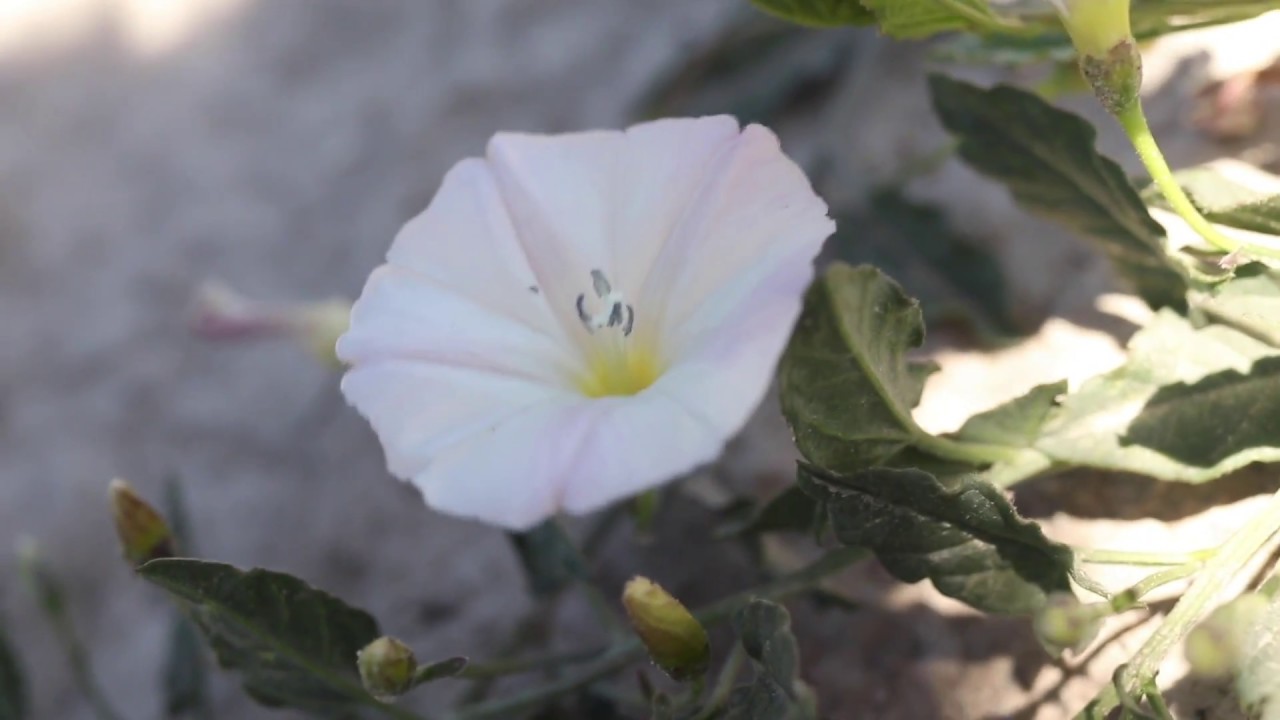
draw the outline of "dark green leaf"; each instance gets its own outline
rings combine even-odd
[[[836,234],[829,243],[835,257],[848,262],[874,265],[890,275],[919,300],[927,320],[931,323],[939,319],[962,317],[981,329],[1004,335],[1019,335],[1020,329],[1011,315],[1004,276],[998,261],[971,239],[956,231],[937,208],[911,201],[895,189],[882,189],[873,193],[865,209],[838,219]]]
[[[940,591],[984,611],[1015,614],[1034,612],[1051,592],[1069,590],[1069,576],[1073,568],[1073,555],[1068,547],[1048,540],[1036,524],[1020,517],[1002,492],[990,484],[970,475],[941,480],[918,470],[875,469],[842,476],[804,464],[798,476],[805,489],[827,505],[835,537],[844,545],[870,548],[893,575],[909,583],[929,578]]]
[[[531,592],[537,596],[544,597],[556,594],[574,582],[585,578],[586,570],[580,553],[561,525],[552,518],[527,532],[508,534],[521,562]]]
[[[871,266],[853,268],[837,262],[807,291],[802,313],[779,369],[782,409],[792,429],[798,449],[811,462],[834,471],[851,472],[870,467],[922,463],[917,446],[930,445],[935,439],[917,426],[910,413],[919,399],[924,381],[933,366],[909,363],[905,355],[922,344],[924,331],[920,308],[898,285]]]
[[[781,531],[791,531],[808,532],[813,530],[817,519],[817,504],[795,484],[776,495],[763,505],[755,508],[748,516],[726,524],[717,530],[717,537],[725,537]]]
[[[1275,433],[1280,392],[1280,375],[1277,371],[1276,349],[1221,324],[1197,329],[1182,317],[1164,310],[1129,342],[1129,360],[1122,367],[1086,382],[1078,391],[1067,396],[1046,424],[1034,447],[1056,462],[1143,474],[1166,480],[1202,483],[1254,462],[1280,461],[1280,436]]]
[[[1160,388],[1149,398],[1121,441],[1122,445],[1137,445],[1151,449],[1192,468],[1213,468],[1232,458],[1251,457],[1276,458],[1280,453],[1280,355],[1259,358],[1249,368],[1225,370],[1208,375],[1199,381],[1166,385]]]
[[[812,691],[799,677],[799,648],[790,626],[790,615],[782,605],[766,600],[754,599],[738,610],[732,618],[733,625],[744,650],[756,667],[756,678],[750,686],[738,688],[730,700],[726,717],[744,720],[781,720],[816,717],[816,702]]]
[[[291,576],[260,569],[245,572],[225,564],[185,559],[162,559],[144,564],[137,573],[187,605],[193,618],[211,644],[222,667],[241,671],[246,692],[267,706],[286,706],[325,716],[348,714],[356,707],[374,702],[362,687],[354,666],[357,652],[380,635],[376,621],[371,616]]]
[[[414,684],[416,685],[453,677],[464,671],[469,663],[468,658],[459,656],[450,658],[429,664],[418,669],[414,677]]]
[[[198,629],[188,617],[180,615],[175,618],[170,632],[168,653],[164,669],[163,683],[167,717],[175,718],[189,715],[200,718],[212,718],[208,697],[207,664],[204,645],[201,641]]]
[[[798,647],[790,626],[790,615],[783,606],[766,600],[754,599],[735,613],[733,620],[734,628],[748,656],[758,664],[764,673],[775,683],[789,693],[793,684],[797,681],[799,670],[799,656]]]
[[[28,716],[28,688],[16,654],[2,627],[0,627],[0,720],[25,720]]]
[[[988,90],[940,76],[932,76],[930,82],[935,107],[945,127],[959,139],[959,154],[974,169],[1005,184],[1017,202],[1029,211],[1058,222],[1093,240],[1109,259],[1119,275],[1133,285],[1140,296],[1154,307],[1186,308],[1187,281],[1182,269],[1164,250],[1164,229],[1154,220],[1118,165],[1095,150],[1096,129],[1082,118],[1056,108],[1035,95],[1013,87],[999,86]]]
[[[875,21],[875,16],[858,0],[750,0],[759,8],[778,17],[805,25],[821,27],[831,27],[845,25],[865,25]]]

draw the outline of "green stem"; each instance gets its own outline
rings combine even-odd
[[[542,687],[529,690],[504,699],[478,703],[462,707],[449,716],[449,720],[484,720],[488,718],[512,718],[525,711],[538,707],[555,698],[614,674],[644,658],[645,649],[636,637],[629,637],[614,646],[595,661],[577,673]],[[781,600],[809,589],[818,581],[867,557],[869,553],[861,548],[843,548],[828,553],[811,564],[762,586],[735,594],[695,612],[695,617],[705,625],[711,625],[728,618],[738,609],[754,598]]]
[[[740,643],[736,643],[719,673],[711,693],[703,707],[692,720],[710,720],[727,702],[746,657],[745,650]]]
[[[1182,553],[1170,553],[1126,551],[1086,548],[1073,548],[1076,557],[1081,563],[1138,566],[1178,566],[1200,563],[1212,557],[1217,552],[1216,548]]]
[[[588,661],[600,655],[602,648],[562,653],[548,653],[519,658],[505,659],[482,663],[471,663],[455,677],[461,679],[489,679],[542,670],[551,666],[569,665]]]
[[[1022,449],[1001,445],[964,442],[941,436],[930,435],[922,431],[916,441],[917,447],[938,456],[958,461],[985,464],[991,464],[1018,459]]]
[[[1135,653],[1119,681],[1123,689],[1131,695],[1136,695],[1155,674],[1165,657],[1210,610],[1210,604],[1249,561],[1280,529],[1280,493],[1273,495],[1265,508],[1222,544],[1212,558],[1203,564],[1199,575],[1160,626]],[[1114,686],[1107,686],[1077,718],[1104,718],[1119,702],[1119,694]]]
[[[1225,253],[1240,251],[1247,254],[1280,259],[1280,250],[1245,243],[1224,234],[1203,216],[1178,183],[1149,127],[1141,102],[1135,101],[1118,113],[1117,118],[1147,170],[1171,207],[1198,234],[1217,249]]]

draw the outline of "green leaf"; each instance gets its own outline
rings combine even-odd
[[[468,658],[459,656],[431,663],[418,669],[414,677],[414,684],[417,685],[454,677],[464,671],[469,663]]]
[[[757,507],[746,517],[729,522],[717,529],[716,536],[721,538],[781,531],[792,531],[807,532],[814,529],[817,519],[817,507],[814,501],[796,485],[792,485],[776,495],[764,504]]]
[[[1137,473],[1167,480],[1190,482],[1207,481],[1254,462],[1280,461],[1280,438],[1274,431],[1280,397],[1280,382],[1275,349],[1229,327],[1214,325],[1198,329],[1172,311],[1163,311],[1130,341],[1128,361],[1122,367],[1086,382],[1077,392],[1067,396],[1046,424],[1035,447],[1056,462]]]
[[[508,534],[522,565],[530,591],[536,596],[545,597],[558,593],[574,582],[585,578],[587,573],[581,554],[572,540],[566,534],[563,528],[555,519],[550,519],[529,531]]]
[[[812,691],[800,678],[798,645],[791,630],[789,613],[782,605],[766,600],[754,599],[738,610],[732,618],[732,624],[748,657],[753,661],[757,670],[754,682],[745,688],[739,688],[729,703],[728,717],[756,720],[786,720],[792,718],[816,718],[816,700]]]
[[[799,322],[780,363],[781,407],[793,431],[798,450],[813,463],[840,472],[891,464],[928,435],[912,420],[911,411],[920,398],[925,378],[934,367],[907,363],[906,354],[923,343],[923,323],[918,303],[904,294],[899,286],[872,267],[835,264],[808,290]]]
[[[766,600],[754,599],[737,611],[733,618],[733,625],[747,656],[756,662],[767,677],[789,694],[792,686],[799,678],[799,655],[797,643],[790,627],[790,615],[782,605]]]
[[[1003,25],[1002,19],[993,12],[987,0],[862,0],[863,4],[875,15],[880,28],[884,33],[900,39],[921,38],[948,31],[979,31],[995,29]]]
[[[857,0],[751,0],[754,5],[768,13],[787,20],[805,25],[817,27],[832,27],[846,25],[865,25],[875,21],[875,15]]]
[[[1271,269],[1260,263],[1251,263],[1236,269],[1233,279],[1192,295],[1192,304],[1214,322],[1229,326],[1275,347],[1280,347],[1280,270]]]
[[[161,559],[144,564],[137,573],[188,605],[191,616],[209,641],[222,667],[242,672],[245,690],[259,702],[272,707],[288,706],[324,716],[339,716],[376,702],[362,688],[355,666],[356,653],[380,635],[376,621],[368,613],[348,606],[340,600],[289,575],[258,569],[246,572],[221,563],[184,559]]]
[[[928,322],[962,317],[981,329],[1007,336],[1020,334],[1020,328],[1011,315],[1003,272],[997,258],[951,226],[944,214],[935,207],[913,202],[896,189],[884,188],[874,192],[864,209],[837,218],[837,231],[829,244],[835,257],[848,262],[874,265],[894,277],[902,286],[919,300]]]
[[[1020,517],[1002,492],[987,482],[970,475],[940,479],[918,470],[874,469],[848,475],[835,474],[803,464],[798,475],[804,488],[827,506],[834,534],[842,545],[869,548],[893,576],[910,583],[929,578],[940,592],[989,613],[1028,614],[1042,606],[1048,593],[1069,590],[1069,577],[1073,567],[1073,554],[1068,547],[1047,539],[1037,524]]]
[[[1233,161],[1225,164],[1212,163],[1178,171],[1175,175],[1178,182],[1205,216],[1214,223],[1265,234],[1280,235],[1280,195],[1276,191],[1280,183],[1280,178],[1250,166],[1243,166]],[[1143,197],[1150,204],[1169,209],[1168,203],[1158,188],[1152,185],[1143,190]]]
[[[1067,393],[1068,386],[1066,380],[1037,386],[1025,394],[990,410],[971,416],[953,437],[961,440],[1018,447],[1032,447],[1051,412],[1057,405],[1060,397]]]
[[[1280,635],[1280,601],[1273,599],[1244,636],[1246,640],[1241,654],[1239,671],[1236,677],[1236,690],[1242,708],[1252,716],[1265,720],[1280,720]]]
[[[0,627],[0,720],[25,720],[28,716],[29,699],[26,681],[15,652],[2,627]]]
[[[1110,261],[1119,276],[1131,283],[1140,296],[1153,307],[1186,308],[1187,280],[1179,265],[1164,250],[1164,230],[1150,215],[1140,197],[1117,164],[1095,151],[1096,129],[1080,117],[1054,107],[1033,94],[1004,85],[988,90],[937,75],[930,77],[934,105],[945,127],[959,139],[959,155],[977,171],[1003,183],[1024,209],[1060,223],[1093,240]]]

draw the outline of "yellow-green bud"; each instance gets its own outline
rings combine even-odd
[[[1254,624],[1266,609],[1269,602],[1267,597],[1259,593],[1247,593],[1218,608],[1188,634],[1184,646],[1184,654],[1193,673],[1202,677],[1215,678],[1227,677],[1238,670]]]
[[[1051,0],[1061,16],[1065,28],[1078,52],[1085,56],[1103,56],[1116,45],[1132,39],[1130,20],[1130,0]]]
[[[384,636],[375,640],[357,653],[357,666],[363,686],[374,697],[385,702],[395,699],[413,687],[415,674],[418,666],[416,659],[411,649],[399,640],[388,636]]]
[[[1110,614],[1110,608],[1105,604],[1084,604],[1069,592],[1052,593],[1046,600],[1046,604],[1033,617],[1033,628],[1037,638],[1050,654],[1056,656],[1067,650],[1080,652],[1092,642],[1101,627],[1102,620]]]
[[[1142,62],[1130,26],[1130,0],[1052,0],[1079,55],[1082,73],[1105,108],[1116,115],[1137,100],[1142,80]]]
[[[124,556],[133,566],[139,566],[151,560],[175,556],[174,541],[168,524],[163,516],[136,493],[128,483],[120,479],[114,479],[109,486],[109,497],[115,527]]]
[[[654,663],[676,681],[685,681],[700,677],[708,670],[710,659],[710,646],[706,631],[681,603],[657,584],[644,577],[635,577],[625,585],[622,600],[632,625]]]

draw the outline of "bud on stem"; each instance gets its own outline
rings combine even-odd
[[[1079,55],[1081,71],[1100,101],[1111,114],[1117,115],[1138,100],[1142,79],[1142,62],[1130,25],[1130,0],[1052,0]]]
[[[635,577],[625,585],[622,600],[633,627],[646,648],[652,660],[674,680],[682,682],[699,678],[706,673],[710,662],[710,648],[707,633],[701,624],[683,605],[660,586],[645,577]]]
[[[388,702],[402,695],[414,686],[414,678],[418,665],[412,650],[402,642],[392,637],[384,636],[375,640],[357,653],[357,666],[363,686],[372,696],[384,702]]]
[[[116,478],[109,485],[109,496],[115,527],[125,558],[136,567],[154,559],[173,557],[175,553],[174,541],[168,524],[163,516],[136,493],[126,481]]]

